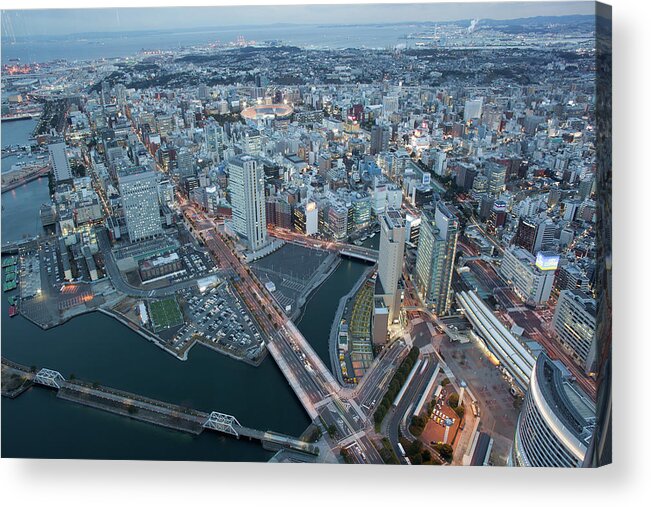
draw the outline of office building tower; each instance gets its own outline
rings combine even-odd
[[[198,87],[197,97],[201,100],[203,101],[211,99],[210,98],[210,90],[208,86],[202,83]]]
[[[544,352],[538,356],[516,427],[512,452],[509,460],[511,465],[516,466],[577,468],[582,466],[595,425],[595,405],[581,388],[573,382],[570,373],[559,361],[552,361]]]
[[[119,190],[126,224],[130,241],[137,241],[154,237],[162,233],[162,225],[160,215],[158,180],[157,172],[143,166],[132,166],[119,168],[117,172]]]
[[[389,115],[399,110],[399,97],[394,95],[390,95],[383,97],[383,115]]]
[[[327,229],[334,240],[339,241],[345,240],[348,234],[348,210],[344,205],[332,204],[327,211],[327,222],[328,226]]]
[[[502,229],[506,223],[507,209],[507,202],[500,200],[496,200],[494,204],[488,220],[487,229],[488,233],[492,235],[496,235],[498,231]]]
[[[246,241],[250,250],[255,251],[264,246],[267,241],[265,200],[264,191],[264,174],[262,165],[257,158],[249,155],[240,155],[229,160],[229,178],[228,187],[231,198],[233,230]]]
[[[398,284],[401,277],[404,257],[406,230],[404,217],[399,209],[387,209],[380,218],[380,239],[378,265],[378,277],[376,287],[376,294],[383,294],[386,306],[389,310],[389,322],[393,322],[399,317],[400,301],[400,294],[398,290]]]
[[[448,173],[447,157],[445,152],[441,150],[436,150],[432,156],[432,169],[435,174],[442,177],[446,177]]]
[[[177,153],[176,158],[176,167],[178,175],[182,178],[194,175],[194,159],[192,153],[185,147],[180,149]]]
[[[221,157],[223,150],[223,142],[224,132],[222,126],[211,118],[206,123],[204,127],[205,147],[207,152],[211,154],[214,157]]]
[[[173,116],[169,115],[163,115],[165,116],[160,116],[156,118],[156,127],[157,131],[160,135],[165,137],[170,135],[174,129],[174,120]]]
[[[473,187],[474,181],[478,174],[478,172],[473,165],[464,163],[460,163],[458,166],[458,170],[456,180],[456,186],[464,192],[467,192]]]
[[[466,100],[464,107],[464,122],[474,119],[480,119],[482,112],[483,98],[480,98],[472,100]]]
[[[296,231],[309,236],[318,233],[318,219],[319,211],[315,202],[311,201],[304,205],[298,206],[294,209],[293,218],[293,224]]]
[[[49,154],[56,183],[69,180],[73,178],[66,152],[66,146],[64,142],[58,142],[60,143],[55,143],[48,146]]]
[[[538,223],[536,230],[536,236],[533,248],[531,253],[536,254],[542,250],[549,250],[553,245],[556,237],[557,227],[551,219],[545,219]]]
[[[418,246],[420,231],[421,218],[415,216],[408,213],[406,216],[406,242],[410,244],[411,246],[416,247]]]
[[[541,252],[535,257],[523,248],[512,246],[505,251],[499,271],[500,276],[513,287],[514,291],[525,303],[536,306],[546,303],[550,296],[554,281],[555,271],[558,265],[559,257],[558,255]]]
[[[503,165],[492,162],[488,162],[486,168],[486,176],[488,180],[488,191],[491,193],[496,195],[502,193],[505,189],[506,168]]]
[[[574,289],[561,291],[552,322],[552,326],[557,340],[563,348],[572,358],[587,373],[593,372],[595,364],[596,342],[595,338],[596,320],[596,300],[579,290]]]
[[[519,220],[515,235],[513,240],[514,244],[530,252],[533,252],[536,237],[537,225],[531,218],[525,217],[521,217]]]
[[[578,289],[584,291],[584,292],[589,290],[589,280],[584,271],[574,264],[568,264],[559,268],[556,277],[555,286],[560,291],[565,290]]]
[[[370,155],[376,155],[381,152],[389,150],[388,149],[391,136],[391,127],[388,125],[373,125],[371,129]]]
[[[443,315],[448,312],[451,304],[451,284],[459,230],[459,222],[449,206],[442,201],[438,201],[435,209],[427,208],[422,213],[415,271],[415,281],[420,298],[439,315]]]

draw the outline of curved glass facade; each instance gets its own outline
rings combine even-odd
[[[594,406],[585,395],[572,385],[568,377],[559,366],[542,353],[538,358],[536,365],[517,425],[511,459],[511,464],[515,466],[556,467],[578,467],[582,466],[594,422]]]

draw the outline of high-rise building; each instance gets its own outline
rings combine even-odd
[[[516,245],[523,248],[528,251],[533,252],[536,236],[537,225],[534,221],[527,217],[520,217],[513,242]]]
[[[327,228],[332,238],[338,241],[344,240],[348,234],[348,209],[342,205],[333,204],[333,205],[329,207],[327,214],[327,222],[328,226]]]
[[[181,178],[190,176],[194,175],[194,161],[192,153],[188,149],[184,147],[177,152],[176,165],[177,170],[178,174]]]
[[[57,143],[51,144],[48,147],[51,162],[56,182],[71,180],[73,176],[66,153],[66,146],[64,142]]]
[[[595,332],[596,326],[596,300],[579,290],[561,290],[552,323],[556,338],[561,345],[570,355],[574,361],[578,364],[588,373],[594,371],[596,348]]]
[[[254,252],[266,244],[267,238],[264,187],[264,173],[262,164],[257,158],[250,155],[239,155],[229,160],[229,178],[228,187],[231,198],[233,230],[247,242],[248,247]]]
[[[568,370],[558,361],[553,361],[542,352],[538,357],[530,379],[530,383],[517,424],[510,462],[514,466],[551,467],[582,467],[595,425],[595,405],[583,391],[574,383]]]
[[[391,127],[388,125],[373,125],[371,129],[370,155],[375,155],[381,152],[388,150],[389,143],[391,136]]]
[[[223,143],[224,131],[222,126],[212,118],[206,122],[204,128],[205,146],[208,153],[209,153],[214,157],[220,158],[223,150]]]
[[[464,122],[474,119],[480,119],[482,112],[483,98],[480,98],[472,100],[466,100],[464,108]]]
[[[536,230],[536,236],[533,248],[531,253],[536,254],[542,250],[547,250],[551,248],[554,242],[556,236],[557,228],[556,224],[550,219],[545,219],[538,223]]]
[[[380,218],[380,237],[378,267],[378,282],[376,286],[376,294],[384,295],[385,303],[389,311],[389,323],[394,321],[399,317],[400,297],[398,289],[398,283],[401,277],[404,257],[405,239],[406,230],[404,217],[399,209],[387,209]]]
[[[489,217],[487,228],[488,233],[492,235],[497,234],[498,230],[502,229],[506,223],[507,209],[507,202],[500,200],[496,200],[494,203],[493,208]]]
[[[156,172],[143,166],[132,166],[130,167],[121,167],[117,172],[119,189],[126,223],[130,241],[138,241],[156,236],[162,233],[162,225],[160,215],[158,183],[158,176]]]
[[[451,303],[451,284],[459,230],[459,221],[448,205],[439,200],[435,209],[427,208],[422,213],[415,271],[416,286],[420,297],[427,305],[432,307],[436,314],[441,315],[448,313]]]
[[[319,212],[316,203],[311,201],[304,205],[298,206],[294,209],[293,215],[294,219],[293,221],[295,230],[306,235],[315,235],[318,231],[318,218]]]
[[[505,188],[506,169],[503,165],[492,162],[488,162],[486,169],[486,176],[488,180],[488,191],[493,194],[499,194],[503,192]]]
[[[499,271],[501,277],[511,284],[516,294],[525,302],[536,306],[546,303],[550,296],[554,281],[555,271],[558,264],[559,256],[554,254],[547,254],[540,251],[536,257],[522,248],[512,246],[505,251]]]

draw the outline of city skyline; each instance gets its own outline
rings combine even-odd
[[[610,462],[608,403],[610,324],[610,215],[610,165],[609,32],[607,24],[589,17],[527,17],[501,23],[478,17],[461,23],[417,23],[302,26],[309,18],[297,8],[286,25],[258,32],[234,29],[221,41],[212,30],[169,34],[157,10],[119,11],[119,16],[157,25],[162,32],[10,42],[2,67],[2,191],[3,457],[159,459],[422,465],[595,467]],[[81,439],[78,425],[100,411],[119,416],[96,424],[114,437]],[[50,414],[57,443],[33,429],[25,410]],[[338,20],[372,23],[375,17],[337,7]],[[232,14],[248,22],[262,14],[247,7]],[[45,389],[56,392],[49,407],[39,395]],[[507,11],[490,4],[495,17]]]

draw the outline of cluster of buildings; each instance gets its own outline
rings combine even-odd
[[[523,305],[533,309],[554,309],[550,332],[571,359],[587,373],[595,371],[595,301],[594,297],[596,201],[593,61],[588,53],[541,52],[536,66],[531,63],[530,52],[496,51],[492,66],[485,66],[481,54],[466,50],[463,59],[448,58],[435,61],[435,52],[380,50],[368,53],[350,50],[312,52],[280,46],[257,55],[256,50],[223,52],[218,60],[205,53],[150,55],[131,67],[116,61],[75,70],[77,81],[66,90],[71,99],[64,140],[48,140],[54,180],[53,205],[42,208],[43,224],[57,228],[62,256],[85,262],[92,281],[98,247],[97,226],[105,226],[112,240],[128,246],[151,278],[180,267],[169,246],[168,229],[181,219],[176,206],[180,199],[224,220],[226,226],[251,253],[267,247],[271,228],[341,243],[355,243],[379,229],[380,238],[370,331],[373,344],[382,347],[391,336],[391,327],[400,321],[405,288],[413,285],[420,303],[437,316],[478,307],[473,295],[463,295],[466,306],[455,299],[454,281],[461,241],[496,261],[498,275]],[[521,366],[522,384],[530,383],[514,447],[514,462],[521,464],[554,464],[535,446],[542,446],[565,465],[577,465],[590,418],[582,404],[585,399],[561,367],[541,354],[535,363],[527,356]],[[570,454],[538,441],[539,431],[551,431],[566,447],[571,440]],[[573,408],[558,416],[565,429],[550,426],[544,410],[554,414],[563,403]],[[50,90],[67,89],[61,73],[49,81]],[[70,160],[86,168],[86,177],[75,177]],[[516,67],[527,82],[499,70]],[[499,327],[484,314],[486,333]],[[503,333],[505,347],[518,347]]]

